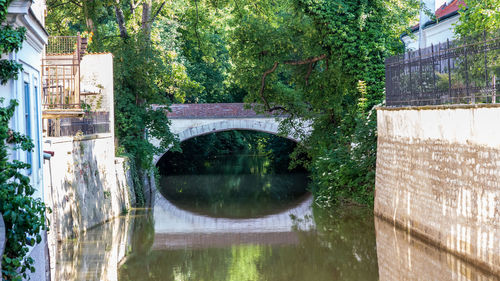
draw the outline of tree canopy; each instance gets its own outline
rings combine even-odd
[[[385,0],[159,0],[56,1],[49,0],[48,27],[52,35],[67,35],[79,32],[92,32],[93,38],[90,49],[94,51],[111,51],[115,55],[116,125],[120,143],[126,152],[139,159],[137,164],[146,167],[155,151],[144,136],[145,132],[163,138],[165,146],[176,141],[164,125],[168,122],[160,112],[151,111],[151,105],[156,103],[185,102],[197,103],[212,102],[237,102],[244,101],[258,111],[267,112],[279,111],[287,113],[289,117],[281,126],[284,133],[296,126],[296,122],[311,122],[314,130],[296,150],[295,155],[306,153],[309,160],[304,163],[311,172],[317,197],[327,204],[346,199],[370,204],[373,195],[376,146],[376,117],[372,107],[384,101],[384,61],[386,57],[404,50],[399,37],[418,13],[419,1]]]

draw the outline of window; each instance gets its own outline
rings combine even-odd
[[[30,85],[28,82],[24,82],[24,102],[25,122],[26,136],[30,138],[32,138],[31,122],[30,105]],[[27,156],[26,163],[32,165],[32,153],[31,151],[27,151]],[[32,166],[29,170],[28,168],[28,174],[32,174]]]

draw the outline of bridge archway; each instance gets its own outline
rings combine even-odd
[[[196,137],[212,133],[235,130],[246,130],[263,132],[275,135],[279,135],[279,129],[280,121],[285,118],[282,116],[273,116],[258,114],[250,109],[245,109],[243,104],[234,103],[232,104],[175,104],[170,106],[171,112],[167,113],[171,122],[170,129],[172,133],[176,134],[181,142]],[[158,162],[168,150],[155,156],[154,159],[155,166]],[[298,143],[300,139],[292,134],[284,137]],[[160,142],[156,139],[151,139],[152,143],[158,146]],[[310,126],[305,126],[306,131],[310,130]]]
[[[180,132],[174,132],[178,137],[180,142],[193,138],[213,133],[236,130],[244,130],[262,132],[275,135],[279,135],[279,121],[277,121],[273,118],[266,119],[262,118],[262,120],[248,119],[238,119],[209,122],[205,124],[201,124],[197,126],[193,126],[186,129],[180,130]],[[154,162],[155,166],[158,162],[168,150],[167,150],[161,154],[155,156]],[[288,136],[281,136],[297,143],[301,140],[291,135]],[[173,119],[171,127],[175,129],[177,120]],[[156,140],[153,140],[154,143],[160,143]]]

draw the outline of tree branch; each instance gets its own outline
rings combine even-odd
[[[266,79],[268,75],[272,73],[278,68],[279,62],[275,62],[272,68],[265,71],[262,76],[261,81],[261,86],[259,92],[259,94],[268,112],[272,112],[277,110],[281,110],[287,112],[289,111],[281,106],[277,106],[271,107],[264,94],[266,83]],[[307,73],[305,77],[306,83],[306,87],[309,83],[309,79],[313,69],[315,68],[317,62],[328,57],[324,54],[319,56],[303,60],[294,61],[288,60],[290,61],[284,61],[283,64],[292,65],[302,65],[309,64]],[[264,50],[260,55],[266,54]]]
[[[259,93],[259,94],[262,100],[263,101],[267,111],[272,112],[276,110],[280,110],[287,111],[284,107],[278,106],[271,107],[264,95],[264,91],[266,83],[266,77],[270,74],[274,72],[277,68],[279,64],[279,62],[275,62],[272,68],[265,71],[261,79],[261,87]]]
[[[138,0],[136,4],[133,0],[130,0],[129,5],[130,3],[130,9],[132,14],[134,14],[135,10],[140,4],[142,1],[143,0]]]
[[[164,6],[166,2],[167,1],[163,1],[162,3],[155,13],[151,19],[151,23],[154,22],[156,18]]]
[[[325,54],[319,56],[310,58],[309,59],[296,61],[291,60],[283,62],[284,64],[291,65],[301,65],[310,64],[324,59],[328,56]]]

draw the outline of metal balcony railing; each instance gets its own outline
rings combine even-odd
[[[500,36],[499,32],[488,33],[484,32],[473,37],[447,42],[388,58],[385,63],[386,73],[386,105],[394,107],[403,106],[417,106],[451,104],[500,103]]]
[[[87,40],[79,36],[60,36],[50,37],[42,63],[42,102],[44,118],[52,118],[64,116],[83,114],[80,97],[80,62],[87,46]]]

